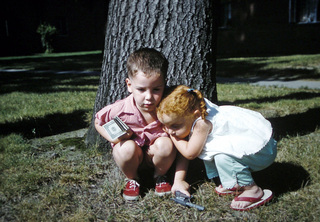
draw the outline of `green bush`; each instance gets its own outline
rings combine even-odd
[[[44,24],[40,24],[37,29],[37,34],[38,32],[41,36],[41,41],[42,47],[45,49],[45,53],[51,53],[53,52],[53,48],[52,44],[54,36],[57,34],[57,28],[49,24],[43,23]]]

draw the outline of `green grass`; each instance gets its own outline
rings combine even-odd
[[[296,79],[308,79],[319,80],[320,76],[320,54],[313,55],[298,55],[269,57],[256,57],[234,58],[217,58],[217,76],[240,77],[254,77],[259,76],[265,78],[271,77],[275,78]],[[91,51],[89,52],[61,53],[43,54],[39,54],[32,56],[6,57],[0,57],[0,69],[15,69],[38,70],[79,70],[98,71],[101,69],[102,57],[102,51]]]
[[[75,70],[98,71],[101,69],[102,59],[102,51],[91,51],[89,52],[60,53],[40,54],[29,56],[7,57],[0,57],[0,69],[14,69],[37,70]]]
[[[110,157],[110,150],[94,148],[86,149],[83,137],[44,137],[87,127],[94,103],[96,91],[99,83],[99,77],[87,75],[62,75],[31,73],[0,73],[0,207],[0,221],[160,221],[318,221],[320,216],[320,201],[319,197],[320,185],[319,145],[320,135],[319,123],[320,105],[320,90],[254,86],[246,84],[218,84],[218,98],[221,105],[236,105],[259,111],[272,122],[278,141],[278,153],[275,163],[267,169],[254,174],[255,181],[264,188],[269,188],[274,192],[275,196],[272,202],[266,206],[247,212],[235,212],[228,207],[233,197],[218,197],[213,191],[214,185],[206,180],[201,172],[195,168],[196,176],[188,179],[191,184],[195,203],[205,206],[206,210],[202,212],[175,204],[169,197],[159,198],[154,195],[153,189],[147,190],[137,203],[126,203],[121,196],[124,177]],[[239,58],[218,60],[218,67],[229,67],[230,76],[236,77],[243,68],[259,73],[265,74],[266,70],[282,70],[283,76],[290,76],[286,67],[315,66],[320,57],[310,56],[270,57],[263,60],[272,61],[277,67],[269,67],[265,64],[257,66],[258,58]],[[51,63],[53,58],[9,58],[19,63],[19,67],[29,67],[32,71],[40,67],[32,59],[42,59],[42,67],[59,68],[59,64]],[[90,55],[56,55],[60,62],[68,58],[86,60],[87,56],[93,66],[87,66],[85,70],[99,69],[100,58],[92,59]],[[69,70],[82,70],[76,66],[79,61],[69,64]],[[0,69],[8,61],[2,57],[0,61]],[[298,78],[305,78],[309,73],[305,73]]]
[[[221,58],[217,60],[217,76],[242,77],[254,77],[258,76],[264,78],[278,78],[291,80],[296,79],[308,79],[319,80],[320,76],[320,54],[313,55],[294,55],[288,56],[266,57],[233,58]]]
[[[240,106],[246,108],[259,111],[263,113],[265,117],[269,118],[279,116],[283,116],[306,112],[307,110],[319,107],[320,101],[320,97],[319,90],[305,89],[307,90],[299,89],[300,90],[278,87],[261,87],[244,84],[218,84],[218,95],[219,105],[226,105],[231,104]]]

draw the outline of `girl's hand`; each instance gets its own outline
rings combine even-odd
[[[189,189],[190,185],[185,181],[184,180],[180,180],[178,181],[174,181],[174,183],[171,190],[172,193],[175,194],[175,191],[179,191],[185,194],[190,197]]]

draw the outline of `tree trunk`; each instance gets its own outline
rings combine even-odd
[[[130,53],[140,48],[145,47],[155,48],[163,53],[169,61],[168,80],[167,85],[185,84],[202,91],[207,98],[213,101],[217,100],[215,76],[215,63],[216,27],[215,23],[216,7],[218,0],[185,0],[181,1],[175,0],[110,0],[109,5],[105,42],[104,55],[99,86],[94,107],[93,119],[87,134],[86,141],[88,145],[105,143],[100,138],[95,130],[93,122],[95,113],[105,106],[125,97],[128,95],[124,80],[127,76],[126,61]]]

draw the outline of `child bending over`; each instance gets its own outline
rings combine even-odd
[[[182,85],[177,87],[167,96],[162,100],[157,110],[158,119],[164,124],[166,132],[169,134],[174,144],[180,153],[186,158],[191,160],[197,157],[203,160],[208,178],[214,181],[221,181],[221,184],[214,189],[220,195],[232,194],[237,196],[231,203],[231,208],[239,211],[248,210],[266,203],[272,198],[272,192],[269,190],[262,190],[254,181],[250,172],[262,170],[272,164],[276,156],[277,151],[276,146],[276,142],[272,137],[272,128],[270,122],[265,119],[260,113],[239,107],[231,106],[218,106],[212,103],[203,96],[200,91]]]
[[[126,80],[127,89],[131,94],[126,98],[105,107],[96,113],[95,126],[99,133],[113,145],[113,156],[116,163],[127,178],[126,186],[123,191],[123,197],[127,200],[135,200],[139,199],[140,186],[138,182],[139,181],[138,168],[145,167],[150,168],[154,168],[155,189],[155,193],[160,196],[171,193],[171,186],[167,181],[165,175],[175,159],[176,151],[171,140],[163,130],[162,125],[158,120],[156,114],[156,108],[162,98],[166,82],[165,83],[168,66],[168,61],[161,53],[153,49],[143,48],[132,53],[129,57],[127,62],[128,76]],[[131,130],[125,135],[117,139],[112,140],[108,135],[102,126],[117,115]]]

